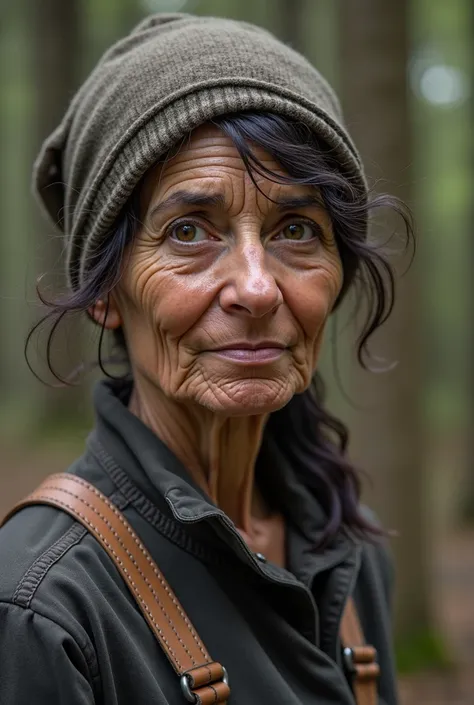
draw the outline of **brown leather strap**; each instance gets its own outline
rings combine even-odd
[[[376,661],[377,652],[373,647],[365,644],[363,633],[353,598],[349,597],[344,611],[340,630],[346,663],[353,676],[353,687],[357,705],[377,705],[378,700],[377,689],[377,681],[379,674],[379,667]]]
[[[212,705],[226,702],[230,694],[226,671],[221,664],[213,661],[184,610],[147,550],[121,512],[96,488],[83,480],[71,474],[57,474],[49,477],[32,493],[10,510],[0,525],[4,524],[10,517],[25,506],[40,504],[52,505],[68,513],[85,526],[96,538],[112,559],[136,601],[138,606],[177,674],[181,677],[181,686],[186,699],[199,705]],[[353,687],[357,705],[377,705],[377,692],[376,683],[379,672],[374,648],[365,644],[354,601],[349,597],[341,623],[341,635],[346,661],[353,675]]]
[[[170,587],[143,544],[123,515],[107,498],[94,487],[76,476],[68,474],[51,475],[32,493],[9,512],[2,523],[23,507],[34,504],[48,504],[64,510],[85,526],[96,538],[112,559],[135,599],[141,611],[177,674],[181,677],[181,685],[185,698],[200,705],[212,705],[226,702],[230,693],[225,670],[221,664],[213,661],[188,617]]]

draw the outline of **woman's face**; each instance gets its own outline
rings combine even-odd
[[[257,190],[232,142],[213,126],[204,126],[195,131],[179,153],[147,176],[142,193],[142,225],[127,256],[122,279],[113,293],[108,327],[123,326],[133,374],[180,403],[199,405],[223,415],[250,415],[271,412],[285,405],[295,393],[300,393],[309,385],[316,363],[326,321],[342,285],[342,268],[328,215],[319,203],[317,192],[311,187],[278,184],[256,174]],[[277,163],[258,147],[254,152],[268,169],[283,173]]]

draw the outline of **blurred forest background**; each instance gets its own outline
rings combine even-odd
[[[82,386],[67,390],[44,386],[29,373],[22,354],[27,330],[41,313],[34,289],[39,274],[60,270],[62,243],[44,223],[29,192],[31,166],[41,141],[56,125],[74,92],[105,49],[151,11],[186,11],[245,19],[265,26],[309,57],[341,95],[348,126],[363,155],[369,176],[376,189],[399,194],[414,210],[418,234],[416,262],[400,281],[399,300],[392,320],[377,337],[372,349],[388,372],[367,373],[358,369],[355,353],[356,322],[351,319],[351,303],[334,320],[323,362],[331,406],[351,428],[351,454],[370,477],[365,496],[386,526],[398,532],[392,543],[397,565],[396,627],[397,653],[406,703],[474,703],[474,542],[474,433],[474,246],[473,231],[474,1],[468,0],[100,0],[18,0],[0,3],[0,116],[2,236],[0,240],[0,511],[29,489],[46,473],[62,469],[79,451],[90,420],[89,375]],[[55,352],[65,372],[83,359],[92,360],[97,333],[71,320]],[[375,235],[387,237],[393,224],[383,219]],[[50,275],[42,285],[48,293],[61,285]]]

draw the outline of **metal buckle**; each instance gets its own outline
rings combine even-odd
[[[349,673],[354,674],[356,671],[354,664],[354,653],[352,649],[346,646],[343,650],[344,663]]]
[[[197,703],[197,697],[195,693],[191,690],[188,679],[187,674],[183,674],[180,679],[181,687],[184,696],[188,702],[193,703]],[[223,672],[222,681],[227,685],[229,685],[228,673],[223,666]],[[210,683],[206,685],[213,685]],[[206,687],[205,685],[200,687]]]
[[[374,647],[369,646],[351,648],[346,646],[343,650],[343,661],[347,671],[352,676],[364,680],[368,678],[377,677],[380,669],[377,660],[377,652]]]

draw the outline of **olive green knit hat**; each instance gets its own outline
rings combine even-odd
[[[339,103],[333,92],[321,75],[299,54],[262,29],[244,22],[183,14],[159,14],[147,18],[128,36],[109,49],[73,99],[62,122],[45,142],[34,167],[34,188],[48,215],[65,235],[69,284],[74,290],[80,286],[92,258],[96,255],[135,186],[150,167],[192,129],[219,115],[244,111],[263,111],[302,121],[324,141],[339,164],[341,171],[359,191],[365,192],[365,180],[359,156],[343,124]]]

